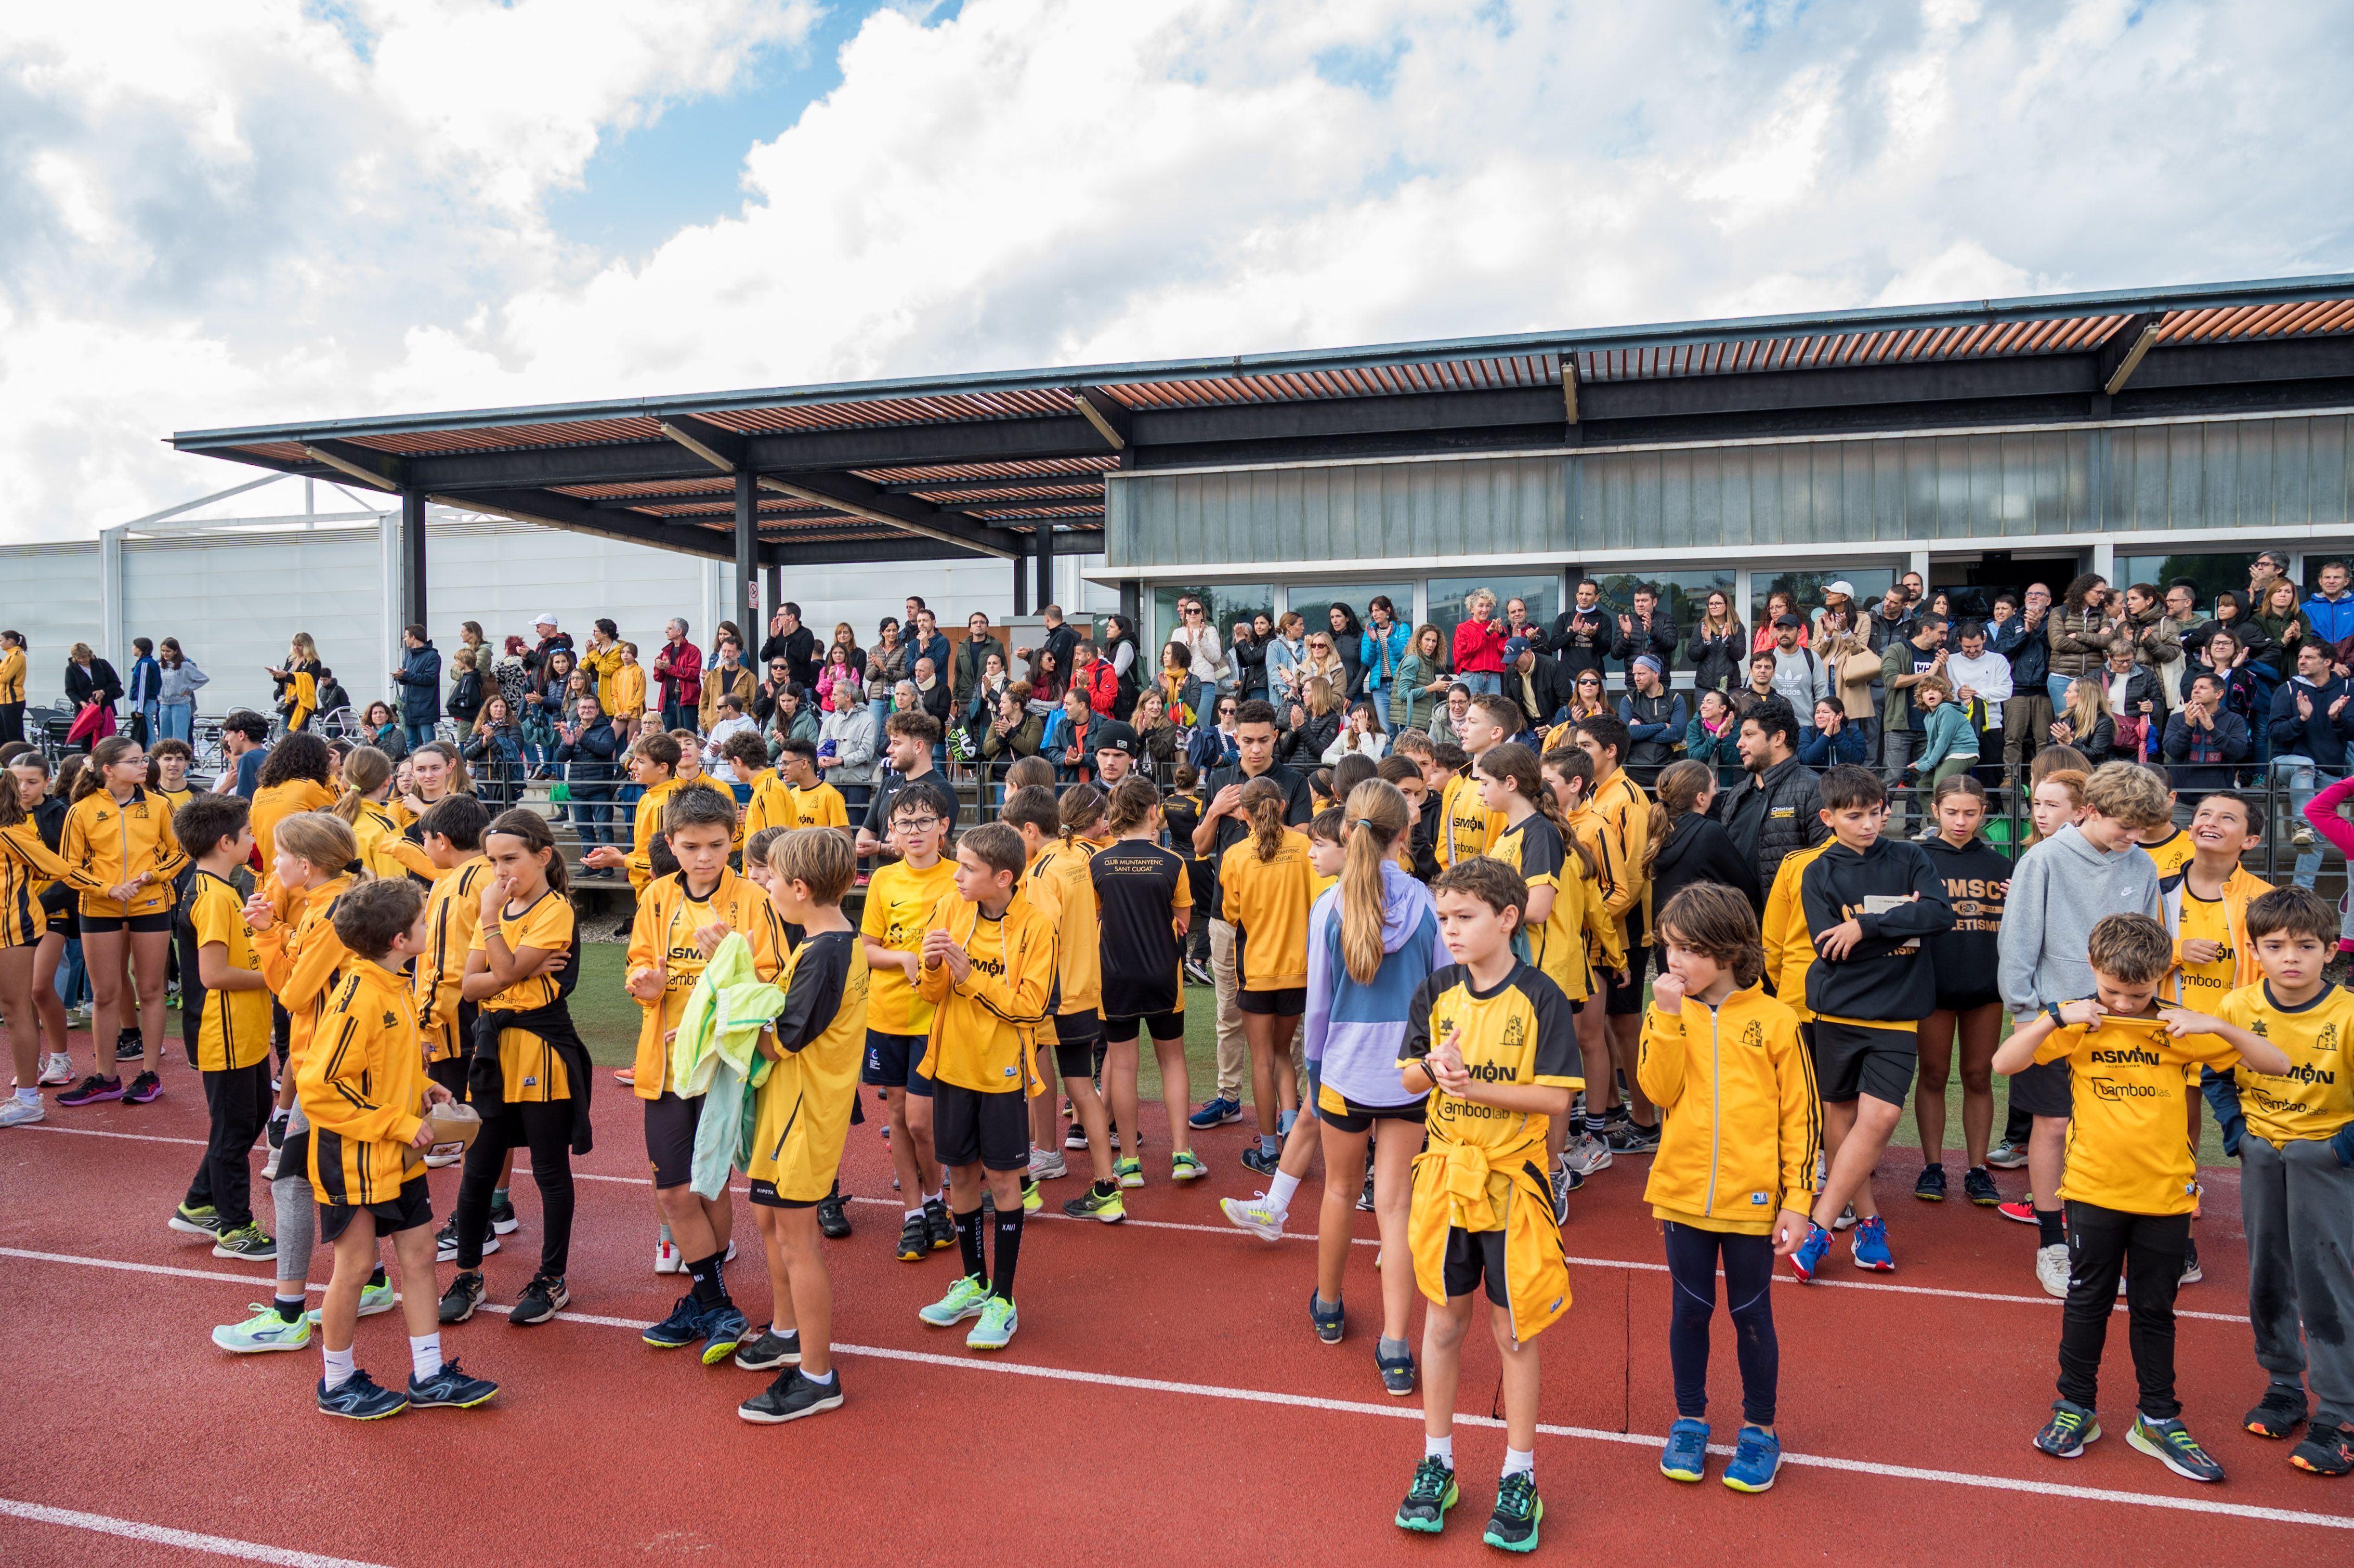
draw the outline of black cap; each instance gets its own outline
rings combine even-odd
[[[1803,629],[1805,623],[1794,615],[1787,614],[1777,617],[1774,623],[1776,628]]]
[[[1116,750],[1133,758],[1139,750],[1138,737],[1133,728],[1126,723],[1113,721],[1094,728],[1091,739],[1092,749],[1097,752]]]

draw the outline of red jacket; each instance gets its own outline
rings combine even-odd
[[[701,694],[702,654],[694,643],[684,641],[674,648],[665,643],[657,654],[652,667],[661,683],[663,704],[690,707],[699,705]]]
[[[1099,715],[1115,718],[1119,684],[1118,677],[1108,661],[1097,658],[1083,671],[1074,670],[1072,680],[1085,691],[1092,711]]]
[[[1458,673],[1492,673],[1500,675],[1503,668],[1502,649],[1511,633],[1506,623],[1497,617],[1483,622],[1466,620],[1457,627],[1454,638],[1454,667]]]

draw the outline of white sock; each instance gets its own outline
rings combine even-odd
[[[440,1334],[436,1331],[421,1337],[412,1336],[409,1340],[411,1350],[413,1376],[419,1380],[432,1376],[442,1369],[443,1361]]]
[[[1522,1473],[1532,1474],[1534,1457],[1533,1451],[1513,1450],[1508,1446],[1501,1474],[1505,1477]]]
[[[1454,1467],[1454,1455],[1451,1433],[1444,1436],[1431,1436],[1426,1434],[1426,1458],[1437,1457],[1450,1468]]]
[[[918,1220],[923,1217],[923,1210],[919,1208],[907,1210],[904,1214],[903,1223]]]
[[[1267,1193],[1267,1206],[1276,1213],[1287,1214],[1290,1200],[1300,1185],[1300,1180],[1278,1171],[1272,1177]]]
[[[822,1376],[811,1373],[803,1369],[801,1375],[805,1381],[821,1387],[831,1387],[834,1382],[836,1374],[831,1370]]]
[[[29,1105],[37,1105],[41,1103],[37,1086],[18,1086],[16,1090],[16,1097],[19,1103]]]
[[[349,1348],[340,1352],[324,1347],[323,1342],[323,1383],[326,1390],[332,1392],[352,1377],[355,1372],[355,1356],[353,1349]]]

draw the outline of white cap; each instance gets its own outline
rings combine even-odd
[[[1851,584],[1842,579],[1833,581],[1826,586],[1824,591],[1828,594],[1837,594],[1852,599],[1855,595],[1855,591]]]
[[[535,617],[533,622],[534,626],[546,626],[552,629],[557,629],[558,625],[557,618],[553,613],[542,613]]]

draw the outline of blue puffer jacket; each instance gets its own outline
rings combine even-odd
[[[440,715],[440,655],[429,641],[418,648],[406,651],[402,668],[396,677],[401,686],[401,705],[404,723],[420,726],[437,721]]]

